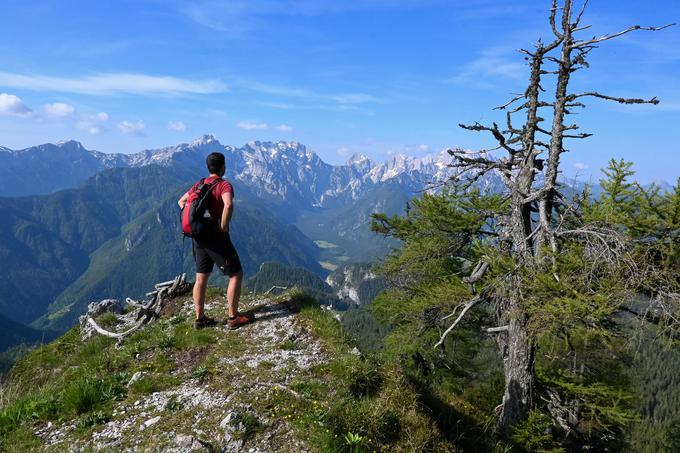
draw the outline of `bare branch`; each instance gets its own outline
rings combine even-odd
[[[456,319],[446,330],[442,335],[439,341],[434,345],[434,349],[435,349],[442,345],[446,338],[460,322],[468,311],[476,305],[481,302],[485,300],[485,296],[484,298],[482,294],[476,296],[465,304],[464,305],[460,313]]]
[[[494,110],[503,110],[514,103],[515,102],[526,97],[526,94],[522,94],[515,97],[506,103],[500,106],[494,108]]]
[[[638,25],[632,26],[627,29],[617,33],[609,34],[598,37],[594,37],[593,39],[586,41],[576,41],[569,47],[573,49],[592,45],[601,42],[613,39],[634,31],[640,30],[649,31],[659,31],[676,25],[675,23],[671,23],[660,27],[643,27]]]
[[[472,131],[486,131],[490,132],[498,142],[500,146],[507,150],[511,155],[519,151],[507,146],[506,139],[502,133],[499,129],[497,124],[493,122],[493,127],[485,126],[479,123],[475,123],[474,125],[466,125],[461,123],[459,126],[464,129]]]
[[[108,331],[99,326],[94,319],[88,316],[87,321],[88,325],[89,324],[100,334],[108,337],[121,339],[129,335],[139,329],[144,324],[143,320],[138,321],[134,326],[126,331],[118,333]]]
[[[626,98],[614,97],[601,94],[597,92],[586,92],[578,94],[573,94],[567,97],[567,100],[570,102],[578,98],[587,97],[594,97],[606,100],[613,101],[623,104],[651,104],[656,105],[660,102],[657,97],[647,100],[643,99],[631,98]]]
[[[489,334],[495,333],[499,333],[506,332],[509,330],[509,326],[508,325],[504,325],[504,326],[495,327],[486,329],[485,332]]]
[[[476,293],[474,284],[482,278],[486,272],[488,268],[488,263],[484,261],[479,261],[470,276],[464,277],[462,281],[469,284],[471,293],[474,294]]]
[[[557,38],[562,39],[564,35],[558,31],[556,24],[557,6],[557,0],[553,0],[552,3],[551,12],[549,20],[553,33]]]
[[[589,1],[590,0],[585,0],[584,5],[583,3],[582,8],[573,24],[572,25],[572,31],[576,31],[587,8]]]
[[[278,289],[285,290],[289,288],[281,286],[274,285],[268,290],[264,293],[262,294],[266,295],[272,292],[273,290]]]

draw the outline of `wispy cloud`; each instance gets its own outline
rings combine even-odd
[[[292,132],[293,130],[294,129],[290,126],[286,124],[282,124],[277,126],[274,128],[278,131],[285,132]]]
[[[78,127],[86,130],[92,135],[99,135],[107,131],[106,123],[109,121],[110,117],[107,112],[100,112],[93,115],[81,115],[78,123]]]
[[[135,135],[140,136],[145,134],[146,125],[142,120],[134,122],[128,121],[124,121],[120,122],[117,126],[120,131],[124,134],[129,135]]]
[[[46,104],[44,106],[44,110],[47,116],[57,118],[70,117],[74,115],[76,111],[75,107],[69,104],[65,103],[57,102],[58,103]]]
[[[305,88],[271,84],[250,80],[242,80],[236,83],[239,87],[262,94],[277,96],[281,97],[320,101],[345,109],[366,104],[381,104],[386,102],[382,99],[369,93],[356,92],[334,93],[321,93]],[[301,107],[293,105],[288,103],[269,103],[270,107],[286,109],[299,108]],[[314,108],[324,108],[324,106],[317,103]]]
[[[585,163],[580,162],[576,162],[575,164],[574,162],[574,168],[576,168],[578,170],[585,170],[589,168],[589,165]]]
[[[265,130],[269,128],[268,124],[259,122],[253,122],[246,121],[242,122],[239,122],[237,125],[239,128],[247,130]]]
[[[0,93],[0,115],[23,117],[28,117],[32,115],[33,111],[16,95],[4,93]]]
[[[447,4],[447,0],[373,0],[351,1],[323,0],[232,0],[228,2],[213,0],[193,0],[183,4],[179,11],[198,24],[220,32],[239,37],[248,32],[265,24],[264,18],[277,15],[290,16],[315,16],[348,13],[358,11],[406,9],[428,7]]]
[[[170,121],[169,123],[168,121],[167,129],[171,131],[182,132],[186,131],[186,126],[183,122],[179,121],[174,122]]]
[[[0,86],[38,91],[64,92],[94,95],[102,95],[125,94],[150,95],[210,94],[226,90],[226,86],[220,80],[191,80],[168,76],[158,76],[134,73],[103,73],[77,78],[57,77],[42,75],[29,75],[5,72],[0,72]]]
[[[448,80],[449,82],[460,85],[487,88],[493,87],[503,81],[511,80],[520,81],[527,77],[527,68],[525,64],[521,62],[521,57],[510,58],[514,53],[508,49],[496,48],[490,48],[482,51],[477,58],[461,65],[456,75]]]

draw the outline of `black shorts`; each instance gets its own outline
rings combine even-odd
[[[193,239],[193,251],[197,273],[211,273],[213,269],[214,263],[218,266],[224,275],[232,276],[243,270],[235,248],[228,234],[220,238],[209,238]]]

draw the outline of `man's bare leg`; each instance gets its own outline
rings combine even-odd
[[[204,306],[207,287],[210,273],[197,273],[195,283],[193,289],[193,295],[196,317],[197,320],[202,318],[204,314]]]
[[[238,307],[240,298],[243,273],[244,272],[240,271],[239,272],[229,277],[229,282],[227,288],[227,295],[228,315],[231,319],[238,315]]]

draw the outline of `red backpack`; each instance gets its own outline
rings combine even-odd
[[[188,191],[189,196],[182,210],[181,215],[182,232],[186,236],[194,238],[202,236],[212,228],[215,220],[220,219],[212,219],[207,208],[209,195],[213,188],[219,184],[223,179],[219,178],[209,184],[205,184],[205,178],[203,178]]]

